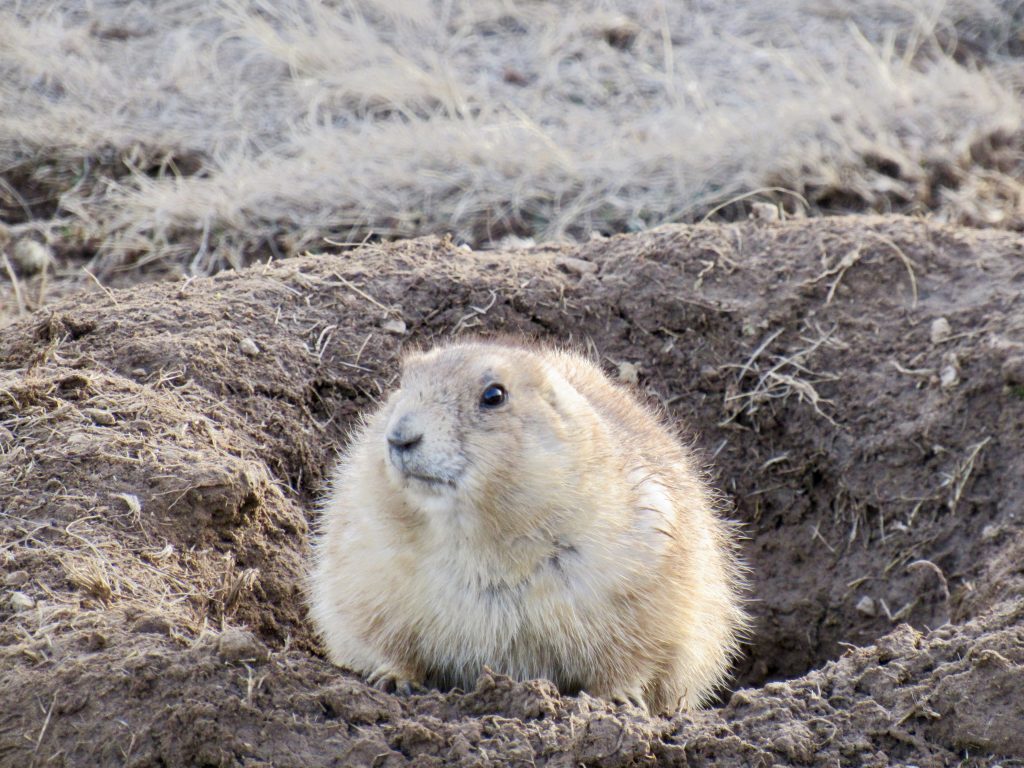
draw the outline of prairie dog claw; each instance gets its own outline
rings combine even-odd
[[[411,695],[414,691],[422,689],[419,683],[414,680],[412,676],[385,665],[378,668],[368,676],[367,681],[370,685],[383,692],[404,695]]]

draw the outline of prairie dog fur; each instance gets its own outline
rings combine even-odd
[[[484,666],[518,679],[548,678],[565,694],[580,691],[665,712],[705,705],[724,679],[747,621],[740,600],[741,581],[729,524],[717,517],[714,500],[688,452],[652,414],[584,357],[566,351],[461,341],[407,357],[398,389],[363,423],[338,465],[323,506],[310,585],[311,616],[333,662],[360,673],[382,688],[430,684],[471,689]]]

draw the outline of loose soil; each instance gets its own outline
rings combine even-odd
[[[572,246],[478,253],[436,238],[362,248],[347,255],[309,256],[203,278],[72,297],[0,330],[0,765],[376,765],[774,765],[1024,765],[1024,238],[1015,233],[956,229],[908,218],[857,218],[671,227]],[[549,683],[484,675],[473,690],[390,697],[326,663],[305,619],[301,585],[318,492],[349,427],[392,385],[403,350],[456,335],[499,333],[579,345],[637,388],[693,439],[745,530],[756,627],[733,685],[716,709],[661,719],[588,697],[560,697]]]

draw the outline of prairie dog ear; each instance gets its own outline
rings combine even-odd
[[[542,400],[548,404],[556,413],[560,413],[564,405],[561,400],[558,394],[558,389],[550,379],[546,379],[539,385],[539,394]]]
[[[551,407],[556,413],[565,416],[573,408],[571,400],[575,390],[571,383],[559,372],[552,367],[545,365],[542,374],[535,383],[539,397]]]

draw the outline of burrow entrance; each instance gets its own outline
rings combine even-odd
[[[62,477],[61,502],[44,513],[58,526],[83,517],[80,499],[105,512],[90,521],[127,553],[107,564],[154,580],[154,568],[203,588],[168,620],[187,636],[205,621],[246,624],[271,646],[315,649],[300,601],[308,519],[323,480],[354,419],[388,390],[403,348],[460,333],[512,333],[590,348],[611,374],[629,378],[695,441],[745,529],[756,629],[735,684],[748,687],[799,675],[906,622],[920,628],[964,620],[990,599],[989,564],[1011,535],[1024,492],[1019,455],[1024,391],[1016,380],[1021,331],[1007,300],[1013,243],[994,234],[969,238],[896,220],[835,220],[796,225],[679,228],[568,249],[543,249],[513,254],[471,253],[434,239],[360,251],[345,257],[310,257],[176,286],[152,285],[95,307],[70,306],[5,331],[0,357],[19,376],[17,406],[5,406],[8,429],[26,450],[43,450],[55,434],[76,435],[71,453],[50,450],[8,501],[29,519],[41,509],[29,503],[56,475]],[[51,560],[45,578],[79,594],[97,611],[134,598],[128,585],[103,584]],[[974,252],[990,254],[985,269],[971,272],[972,292],[948,287]],[[122,465],[110,460],[115,448],[130,457]]]

